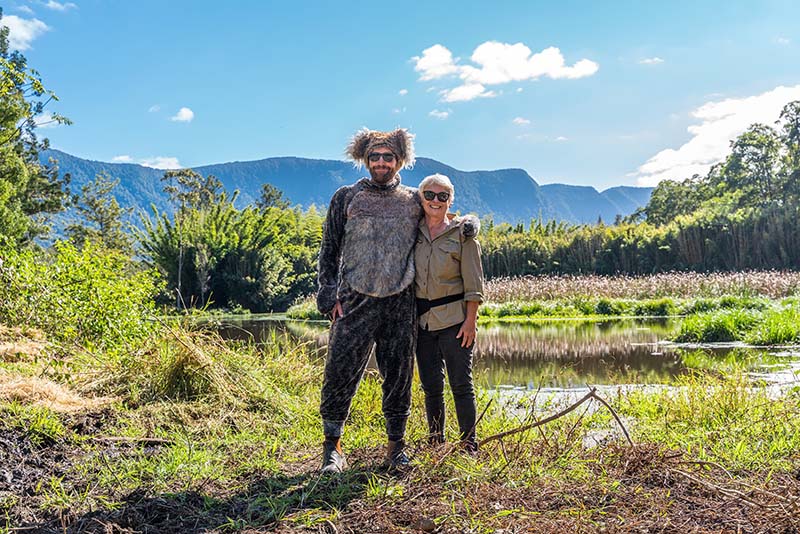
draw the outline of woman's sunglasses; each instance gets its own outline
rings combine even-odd
[[[450,197],[450,193],[445,191],[436,193],[432,191],[423,191],[423,196],[425,200],[432,201],[435,197],[441,202],[447,202]]]
[[[392,163],[395,159],[395,155],[391,153],[370,153],[368,157],[371,162],[377,162],[382,158],[385,162]]]

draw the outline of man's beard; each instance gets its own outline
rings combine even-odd
[[[369,170],[371,177],[373,181],[379,184],[384,184],[388,183],[396,176],[397,172],[394,168],[389,168],[385,171],[378,169],[370,168]]]

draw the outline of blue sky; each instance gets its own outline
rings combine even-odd
[[[71,118],[75,124],[41,130],[54,147],[81,157],[105,161],[131,161],[164,168],[287,156],[340,159],[349,137],[363,125],[373,129],[410,128],[416,135],[417,152],[463,170],[522,167],[540,183],[560,182],[605,188],[617,185],[651,185],[663,178],[685,178],[725,156],[729,140],[754,121],[774,123],[783,104],[800,97],[800,1],[558,2],[404,2],[400,3],[137,1],[77,0],[73,2],[9,0],[3,4],[3,24],[11,27],[11,44],[22,51],[61,101],[50,109]]]

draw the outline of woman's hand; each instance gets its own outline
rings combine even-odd
[[[467,319],[462,324],[456,337],[461,339],[461,347],[470,347],[476,339],[476,334],[477,330],[476,321]]]

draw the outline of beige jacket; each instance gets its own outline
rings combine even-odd
[[[480,244],[473,238],[463,236],[461,229],[462,219],[456,217],[450,222],[450,227],[432,240],[424,218],[420,221],[415,250],[415,265],[416,269],[415,284],[416,297],[432,300],[464,292],[464,300],[447,304],[433,308],[419,317],[419,327],[429,330],[440,330],[463,322],[466,317],[466,301],[483,302],[483,273],[481,263]]]

